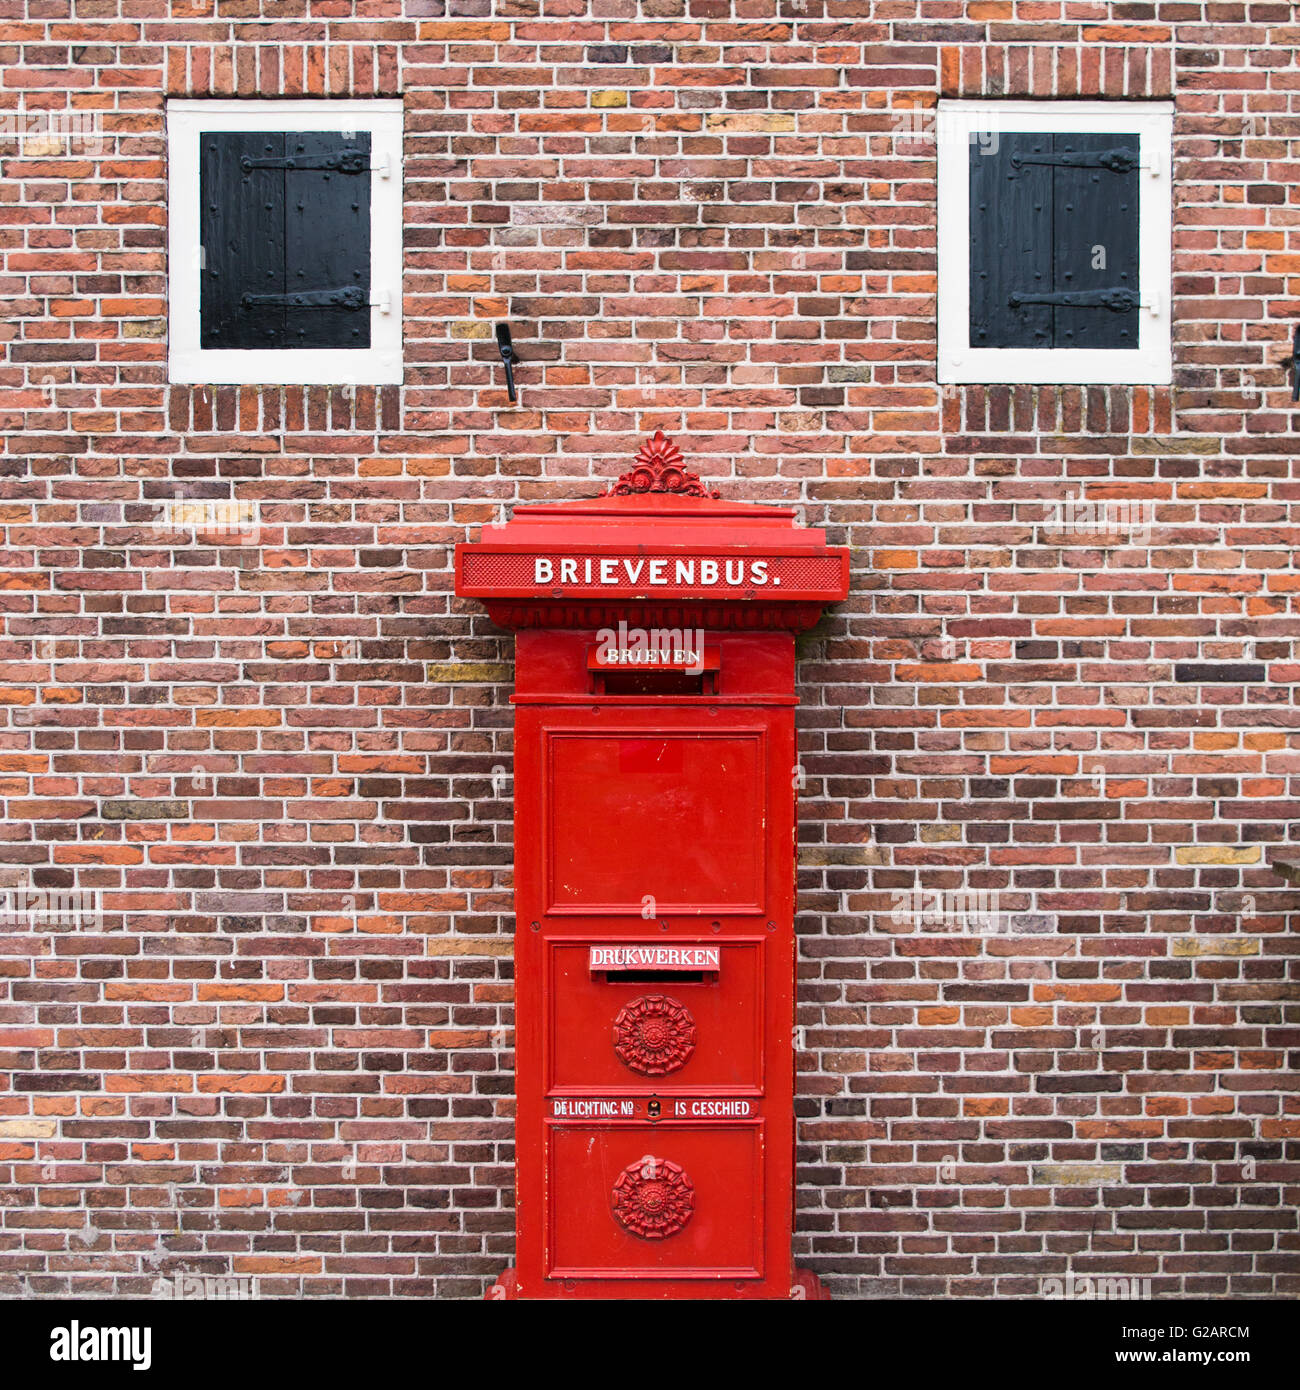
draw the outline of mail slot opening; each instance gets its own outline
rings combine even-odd
[[[703,634],[686,629],[687,636],[677,635],[661,643],[638,646],[595,646],[590,649],[587,662],[594,693],[616,695],[710,695],[719,693],[720,654],[717,645],[703,645]],[[653,629],[652,636],[661,630]]]
[[[604,976],[608,981],[626,984],[703,984],[716,982],[719,971],[692,971],[637,969],[598,969],[594,973]]]
[[[594,693],[614,695],[711,695],[717,693],[717,673],[708,671],[692,672],[688,670],[597,670],[592,673]]]

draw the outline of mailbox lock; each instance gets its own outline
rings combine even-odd
[[[647,1101],[647,1116],[651,1121],[661,1118],[661,1103],[659,1099],[653,1097]]]

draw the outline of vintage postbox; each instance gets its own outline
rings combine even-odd
[[[794,1298],[819,1296],[817,1282],[792,1266],[795,803],[794,637],[848,590],[849,551],[826,546],[822,532],[797,526],[792,509],[722,501],[686,470],[676,445],[657,433],[608,495],[588,502],[516,507],[511,521],[456,549],[456,592],[482,602],[497,625],[517,632],[515,789],[517,1257],[494,1295],[527,1298]]]

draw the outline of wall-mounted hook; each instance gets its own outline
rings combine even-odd
[[[512,404],[517,401],[513,372],[513,364],[516,358],[511,339],[510,329],[507,323],[501,322],[496,325],[495,334],[501,358],[505,366],[508,398]]]

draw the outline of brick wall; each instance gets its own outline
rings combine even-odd
[[[159,1275],[257,1278],[262,1294],[475,1296],[509,1260],[511,1241],[510,642],[451,594],[450,547],[514,501],[594,495],[661,426],[724,497],[791,502],[855,551],[854,595],[802,643],[798,1253],[840,1296],[1038,1294],[1045,1276],[1137,1275],[1158,1295],[1297,1291],[1296,894],[1267,865],[1300,849],[1295,819],[1299,478],[1284,356],[1300,310],[1300,29],[1288,4],[718,0],[134,0],[12,0],[0,20],[0,108],[94,113],[103,147],[55,139],[6,148],[0,195],[0,401],[2,886],[12,907],[0,932],[0,1293],[144,1293]],[[936,387],[934,148],[896,138],[900,119],[944,95],[1176,98],[1174,387]],[[377,389],[176,387],[167,385],[163,107],[166,96],[403,95],[406,109],[405,386]],[[1002,929],[899,916],[912,891],[995,894]],[[1081,488],[1090,501],[1146,508],[1148,530],[1080,536],[1052,522]],[[12,908],[23,896],[97,894],[103,923],[69,928]],[[523,360],[519,406],[507,407],[490,324],[508,316]]]

